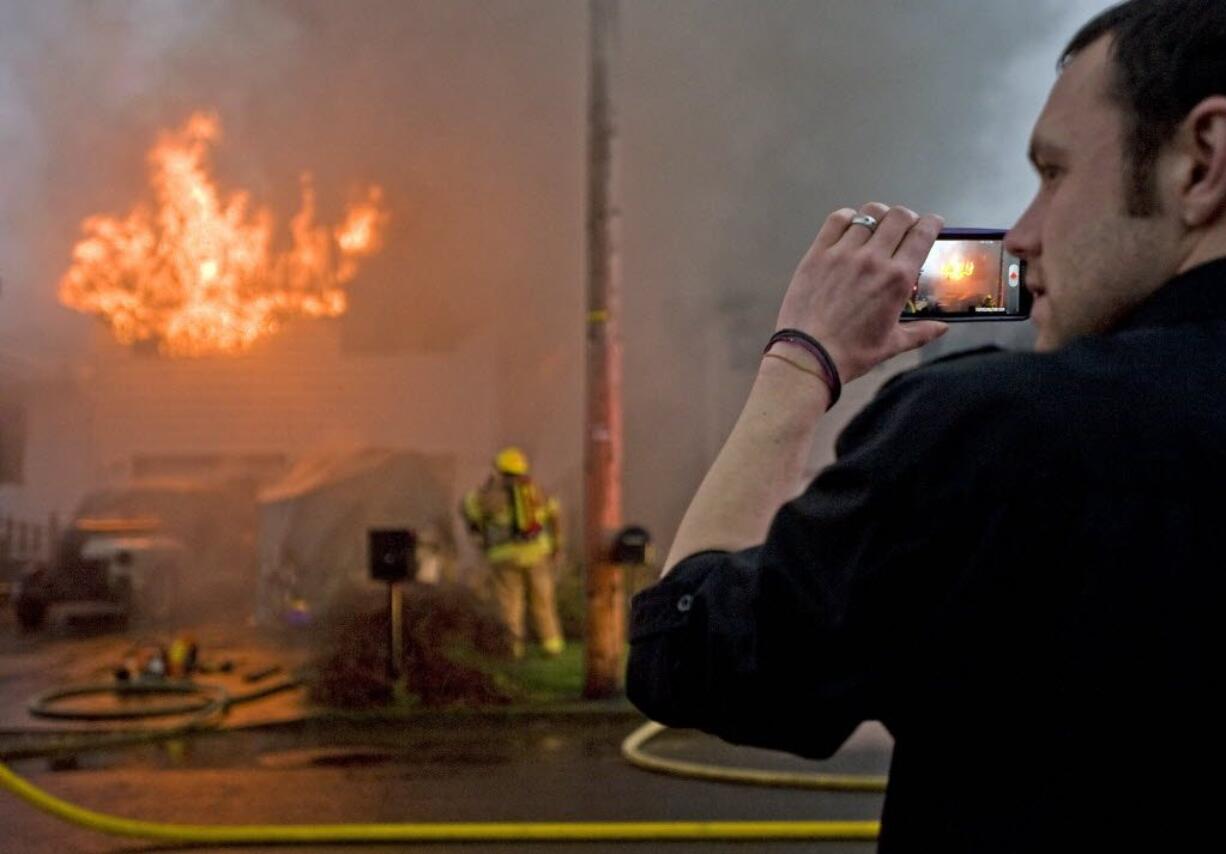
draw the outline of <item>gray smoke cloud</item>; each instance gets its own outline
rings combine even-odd
[[[1056,73],[1058,53],[1077,27],[1108,2],[1004,2],[741,3],[730,0],[632,4],[626,41],[627,187],[627,372],[631,398],[629,506],[671,528],[736,419],[792,271],[830,210],[875,199],[943,214],[950,225],[1009,227],[1036,187],[1024,157],[1028,136]],[[813,469],[831,460],[834,437],[886,376],[915,362],[912,355],[885,366],[846,390],[845,402],[822,421]],[[1024,344],[1028,330],[978,324],[958,327],[933,349],[953,350],[985,343]],[[646,474],[676,472],[671,481]]]
[[[459,349],[486,341],[472,365],[473,410],[493,422],[456,437],[473,463],[485,460],[491,435],[527,445],[542,477],[575,508],[581,494],[584,280],[583,232],[587,5],[569,0],[348,0],[113,0],[108,3],[0,0],[0,355],[46,366],[89,367],[106,348],[96,321],[61,308],[54,294],[83,217],[96,212],[124,213],[146,191],[144,153],[160,129],[177,126],[195,108],[215,109],[226,130],[215,157],[217,178],[288,216],[296,206],[299,172],[313,171],[327,222],[355,184],[383,183],[393,217],[386,250],[364,268],[354,288],[351,314],[339,323],[344,350],[352,361],[405,352],[437,355],[449,367],[448,385],[467,387]],[[829,210],[875,198],[940,212],[953,224],[1008,226],[1034,189],[1024,158],[1026,138],[1054,76],[1056,55],[1076,27],[1107,2],[904,0],[624,0],[619,104],[626,361],[626,516],[654,528],[664,543],[737,413],[791,271]],[[822,427],[826,444],[881,374],[849,393],[850,405]],[[418,386],[393,392],[414,395],[423,410],[463,396]]]

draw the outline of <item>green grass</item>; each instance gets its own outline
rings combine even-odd
[[[537,649],[530,648],[523,659],[509,663],[500,668],[503,675],[528,702],[566,702],[580,699],[584,683],[584,646],[580,643],[570,642],[561,654],[555,657],[546,657]]]
[[[494,660],[459,646],[447,649],[447,657],[456,663],[476,669],[488,675],[513,705],[538,705],[575,702],[581,699],[585,676],[584,645],[570,641],[563,652],[555,657],[545,656],[536,645],[530,645],[522,659],[507,661]]]

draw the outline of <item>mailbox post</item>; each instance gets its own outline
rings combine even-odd
[[[637,525],[629,525],[616,532],[609,550],[609,561],[616,569],[618,576],[618,590],[616,603],[619,632],[618,642],[624,646],[626,639],[630,600],[637,588],[636,582],[639,577],[641,569],[650,563],[653,552],[651,535],[644,527]],[[624,665],[624,661],[619,661],[619,673]]]
[[[417,569],[415,532],[408,529],[370,529],[368,533],[368,554],[371,579],[387,583],[389,596],[389,654],[388,659],[389,677],[394,685],[400,685],[404,675],[403,658],[403,591],[400,582],[413,580],[416,576]]]

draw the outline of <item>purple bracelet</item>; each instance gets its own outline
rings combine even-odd
[[[830,399],[827,411],[837,403],[841,395],[842,383],[836,365],[826,349],[813,337],[802,331],[795,329],[782,329],[773,334],[763,352],[768,352],[774,344],[784,342],[798,345],[812,354],[823,370],[830,393]]]

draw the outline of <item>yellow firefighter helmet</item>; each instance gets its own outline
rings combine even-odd
[[[527,455],[520,449],[516,447],[508,447],[498,452],[494,459],[494,468],[501,473],[516,476],[526,476],[529,471],[529,461]]]

